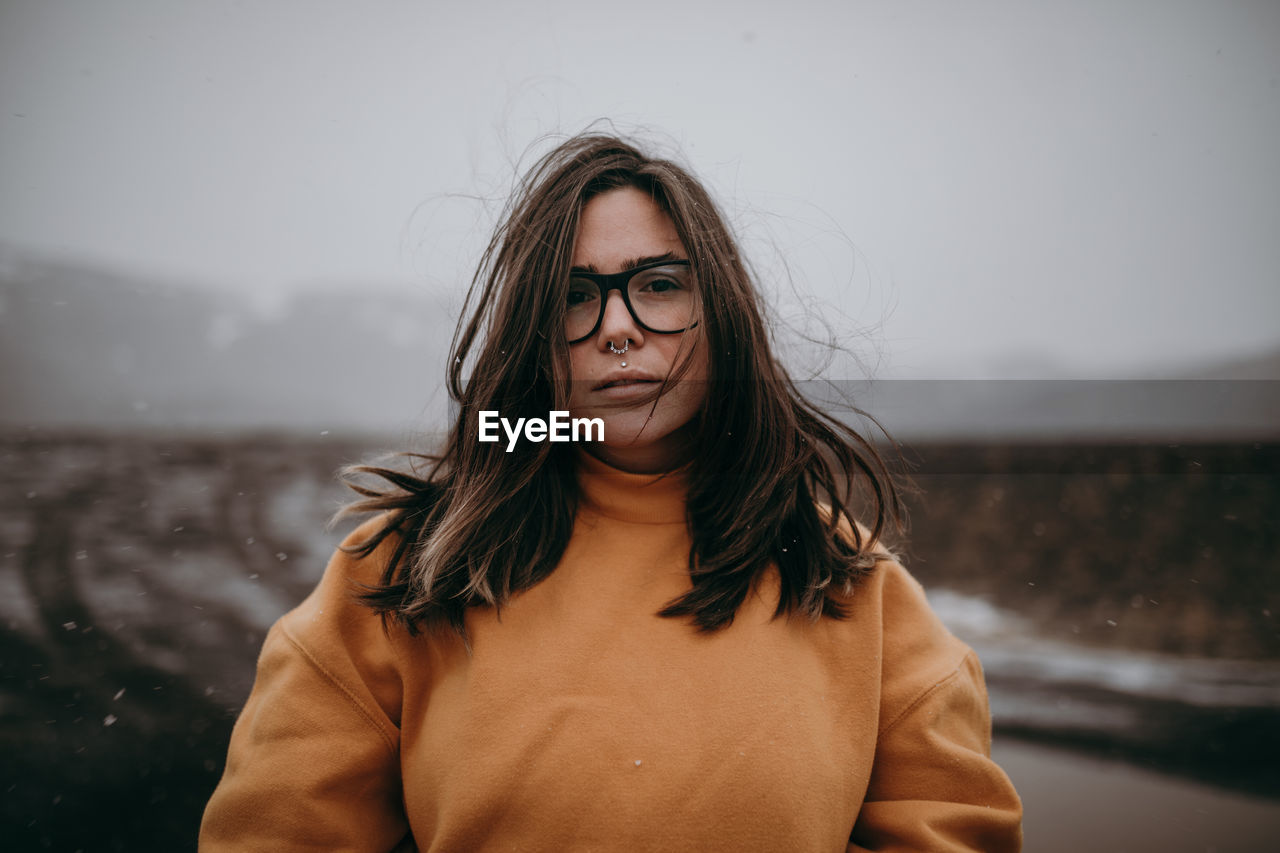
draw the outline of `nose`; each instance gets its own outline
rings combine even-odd
[[[622,295],[618,292],[610,292],[607,298],[604,313],[596,340],[596,347],[601,350],[607,350],[610,341],[616,346],[621,348],[628,339],[632,342],[632,346],[637,347],[643,344],[643,331],[635,321],[627,307]]]

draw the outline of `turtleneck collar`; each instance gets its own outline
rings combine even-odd
[[[577,469],[583,507],[603,516],[627,522],[657,524],[684,523],[686,519],[687,467],[663,474],[636,474],[616,469],[584,451],[579,451]]]

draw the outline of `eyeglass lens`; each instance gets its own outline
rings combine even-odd
[[[637,270],[627,282],[627,297],[635,320],[646,330],[661,333],[682,331],[691,324],[695,303],[691,269],[686,265],[670,265]],[[575,341],[591,334],[603,312],[600,286],[596,279],[575,275],[570,280],[566,307],[565,332],[568,340]]]

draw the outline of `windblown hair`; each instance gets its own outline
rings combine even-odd
[[[468,290],[466,308],[454,337],[447,387],[458,412],[440,453],[411,455],[425,467],[412,473],[385,467],[355,466],[346,470],[349,485],[363,497],[339,513],[382,512],[384,521],[375,534],[349,550],[366,556],[395,533],[395,544],[380,583],[363,593],[364,602],[414,631],[446,624],[463,635],[465,611],[472,607],[498,607],[552,573],[569,542],[579,498],[572,445],[520,441],[511,453],[500,443],[478,442],[478,412],[493,409],[513,420],[568,409],[570,368],[563,326],[572,251],[582,207],[594,196],[622,186],[642,189],[670,217],[689,256],[701,299],[698,328],[709,361],[704,409],[693,427],[686,517],[693,545],[688,559],[692,588],[660,611],[661,616],[689,618],[700,630],[713,631],[729,624],[755,583],[775,564],[781,581],[776,617],[795,610],[811,618],[847,616],[840,600],[886,553],[873,547],[890,526],[902,528],[902,503],[876,446],[805,399],[774,357],[754,284],[718,207],[694,176],[674,162],[648,157],[630,142],[609,136],[586,134],[570,138],[536,163],[511,197]],[[863,502],[870,536],[850,521],[852,501]],[[374,488],[357,480],[368,473],[383,478],[390,487]],[[688,368],[687,347],[669,382]]]

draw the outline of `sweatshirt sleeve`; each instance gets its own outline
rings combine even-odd
[[[282,617],[269,631],[259,659],[254,686],[233,730],[224,774],[205,810],[198,848],[204,853],[220,851],[390,851],[407,838],[408,830],[401,790],[399,761],[398,678],[394,651],[376,613],[353,600],[354,581],[369,576],[369,568],[340,550],[331,561],[319,586],[299,607]]]
[[[1021,802],[1005,772],[990,759],[991,732],[989,706],[982,669],[975,653],[949,633],[929,608],[919,585],[900,566],[892,565],[884,585],[884,628],[882,713],[870,782],[847,848],[852,851],[1017,853],[1022,847]]]

